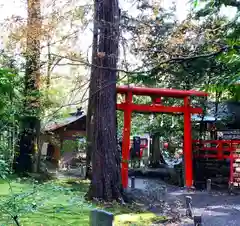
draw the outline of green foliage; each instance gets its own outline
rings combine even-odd
[[[67,224],[74,225],[87,225],[88,219],[88,213],[91,208],[91,203],[85,202],[84,195],[87,190],[88,184],[75,182],[76,186],[65,182],[61,183],[55,182],[53,181],[42,184],[38,184],[37,182],[27,179],[23,180],[17,179],[10,184],[6,183],[2,184],[0,193],[1,199],[1,206],[0,215],[0,223],[8,225],[13,222],[13,216],[17,217],[18,221],[21,225],[30,225],[34,224],[53,225],[62,225]],[[77,214],[78,218],[72,216]]]
[[[240,66],[239,55],[239,28],[237,20],[239,9],[234,19],[232,20],[220,14],[220,9],[223,5],[232,5],[238,1],[232,1],[228,4],[227,1],[197,0],[193,0],[193,15],[189,15],[187,19],[181,23],[177,23],[174,17],[175,9],[166,10],[159,8],[157,17],[154,19],[144,16],[142,12],[135,20],[131,18],[125,21],[129,26],[134,38],[134,48],[131,48],[132,53],[140,57],[143,63],[143,67],[129,78],[130,82],[140,84],[145,86],[184,89],[199,89],[207,91],[211,94],[210,98],[215,97],[217,93],[220,98],[230,98],[238,100],[239,96],[239,89],[235,84],[240,78],[239,70]],[[151,134],[157,134],[168,140],[180,140],[183,133],[183,119],[178,117],[172,121],[172,116],[156,116],[151,124],[146,115],[144,120],[138,115],[132,124],[142,124],[138,126]],[[171,105],[182,105],[178,100],[173,100],[167,99],[164,104]],[[151,6],[145,6],[141,8],[142,11],[151,9]],[[193,101],[199,105],[202,105],[198,99]],[[147,128],[142,125],[148,124]]]
[[[12,114],[16,114],[16,113],[19,109],[20,104],[18,103],[21,103],[21,94],[20,96],[21,90],[21,78],[14,72],[15,71],[10,69],[0,68],[0,111],[1,121],[6,120],[10,120]]]
[[[0,182],[2,182],[6,179],[9,174],[10,171],[8,161],[7,163],[4,159],[4,156],[2,155],[0,155]]]
[[[141,135],[146,133],[149,131],[147,130],[149,123],[149,115],[145,114],[133,113],[132,116],[131,131],[131,135]],[[122,133],[123,127],[123,112],[118,111],[117,114],[118,124],[117,133],[118,131],[118,135],[120,138]]]
[[[15,69],[0,68],[0,119],[1,117],[0,124],[0,175],[5,178],[11,171],[11,166],[13,159],[14,152],[14,148],[17,142],[17,137],[19,121],[22,110],[22,86],[23,88],[22,78],[17,74]]]
[[[224,64],[227,70],[223,74],[222,76],[218,76],[214,86],[218,89],[214,91],[219,91],[221,88],[221,92],[230,93],[230,98],[234,97],[233,91],[238,89],[233,88],[235,83],[239,81],[240,77],[240,73],[239,69],[240,65],[240,49],[239,45],[240,41],[239,19],[240,6],[239,1],[235,0],[230,1],[224,0],[218,1],[208,0],[203,1],[206,5],[201,9],[196,12],[196,19],[202,18],[200,19],[206,22],[210,20],[217,22],[220,21],[221,15],[223,7],[231,7],[229,8],[225,8],[226,11],[231,9],[231,15],[226,16],[222,24],[221,28],[223,32],[222,31],[221,43],[222,41],[221,47],[226,49],[222,53],[218,55],[217,60],[219,63]],[[213,42],[216,42],[216,37],[214,36],[209,39]]]
[[[166,218],[144,211],[144,213],[135,206],[122,206],[116,203],[108,204],[107,206],[103,203],[92,203],[85,200],[84,196],[88,189],[89,182],[74,179],[51,181],[41,184],[28,179],[12,179],[10,184],[6,182],[0,185],[0,225],[11,225],[15,223],[14,219],[16,219],[20,225],[41,225],[48,226],[73,225],[89,226],[89,216],[92,209],[98,208],[105,209],[115,214],[115,225],[128,225],[131,223],[137,225],[150,225],[155,222],[158,222]]]
[[[78,141],[74,140],[65,140],[63,143],[63,147],[61,151],[64,153],[70,151],[77,151],[79,146],[78,143]]]
[[[48,89],[45,88],[41,89],[41,94],[40,104],[42,108],[43,111],[41,116],[42,116],[43,121],[44,119],[55,118],[61,118],[69,114],[71,110],[64,108],[61,107],[62,105],[63,100],[66,96],[66,94],[63,88],[62,87],[52,88],[52,87]],[[54,114],[51,113],[55,112],[54,113]]]

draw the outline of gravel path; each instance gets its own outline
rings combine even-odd
[[[207,226],[235,226],[240,225],[240,196],[232,196],[226,193],[218,192],[213,192],[210,194],[206,192],[198,192],[200,191],[190,193],[185,191],[178,190],[170,192],[170,195],[173,197],[179,198],[184,202],[185,196],[189,195],[192,197],[194,210],[193,210],[195,215],[201,215],[203,223],[202,225]]]
[[[147,210],[160,214],[164,213],[174,218],[174,222],[179,222],[177,223],[167,225],[171,225],[188,226],[193,225],[193,221],[185,217],[186,210],[185,207],[185,196],[192,196],[194,215],[202,215],[203,226],[240,226],[240,195],[229,195],[228,193],[220,192],[213,191],[212,193],[208,193],[205,191],[187,192],[187,191],[174,186],[170,186],[163,182],[154,180],[137,178],[135,182],[135,186],[137,190],[141,190],[148,201],[149,206]],[[165,191],[164,187],[168,188]],[[141,198],[143,199],[143,195]]]

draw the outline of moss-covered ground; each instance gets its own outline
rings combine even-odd
[[[159,217],[152,213],[140,211],[136,206],[120,205],[116,203],[108,204],[96,204],[86,201],[84,198],[89,185],[88,181],[80,180],[55,180],[40,184],[29,180],[22,180],[15,178],[8,183],[4,180],[0,181],[0,225],[15,225],[12,217],[17,216],[21,226],[61,226],[70,225],[89,226],[89,219],[90,211],[95,208],[99,208],[114,213],[114,225],[118,226],[123,225],[147,226],[165,219],[163,217]]]

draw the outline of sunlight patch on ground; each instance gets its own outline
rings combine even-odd
[[[104,204],[98,205],[86,201],[84,198],[89,185],[89,181],[79,180],[73,180],[67,181],[65,180],[51,181],[41,184],[35,184],[30,181],[13,180],[11,183],[11,189],[9,188],[9,184],[5,182],[0,184],[0,205],[14,214],[18,215],[20,224],[26,226],[61,226],[70,225],[74,226],[78,225],[85,226],[89,226],[89,219],[90,211],[96,208],[102,209],[111,212],[115,215],[115,225],[120,226],[124,225],[126,226],[135,224],[135,226],[150,225],[157,220],[164,218],[162,217],[158,217],[151,213],[144,213],[138,210],[133,206],[122,206],[116,203],[112,203],[109,207]],[[6,212],[0,209],[0,225],[13,225],[12,220]],[[13,206],[13,197],[17,201]],[[13,194],[11,191],[12,188]]]
[[[133,225],[131,224],[138,225],[150,225],[156,222],[164,221],[166,219],[163,217],[159,217],[152,213],[140,213],[136,214],[132,213],[128,213],[130,214],[123,214],[115,216],[115,221],[116,225]]]

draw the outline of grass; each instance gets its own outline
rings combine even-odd
[[[127,225],[135,226],[150,225],[154,222],[165,219],[162,217],[158,217],[151,213],[139,211],[135,206],[122,206],[115,203],[110,205],[98,205],[85,201],[83,197],[87,190],[89,185],[87,181],[65,180],[52,181],[42,184],[37,184],[27,180],[23,181],[17,180],[13,180],[11,183],[11,189],[9,189],[9,184],[5,181],[0,181],[0,225],[15,225],[9,216],[9,212],[13,215],[18,215],[20,224],[22,226],[59,226],[63,225],[84,226],[89,226],[89,215],[91,210],[95,208],[105,209],[105,210],[114,213],[114,223],[116,226]]]

